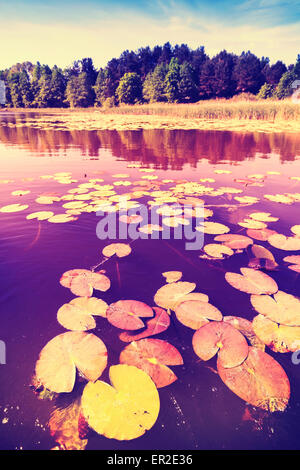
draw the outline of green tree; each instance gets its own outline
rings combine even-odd
[[[234,78],[237,84],[237,93],[247,92],[257,94],[264,82],[264,78],[262,73],[261,66],[262,65],[259,59],[249,51],[247,52],[243,52],[238,58],[234,70]]]
[[[63,107],[65,104],[65,97],[66,83],[65,78],[61,70],[55,65],[52,70],[51,78],[50,82],[50,86],[49,107]]]
[[[146,101],[151,102],[159,102],[166,101],[166,98],[164,90],[165,88],[165,79],[168,72],[168,67],[165,63],[161,63],[155,67],[154,71],[149,73],[146,77],[143,86],[143,97]]]
[[[21,98],[23,106],[26,108],[30,107],[32,104],[33,99],[31,85],[30,80],[28,74],[26,70],[24,70],[20,73],[19,78],[19,82],[18,87],[19,85],[19,91]]]
[[[172,58],[169,64],[169,69],[165,79],[164,90],[165,88],[165,94],[168,102],[179,102],[180,99],[179,84],[181,78],[180,75],[180,66],[177,58]]]
[[[15,73],[9,72],[8,77],[8,85],[11,101],[13,107],[24,107],[23,103],[22,96],[20,92],[19,81],[19,73]]]
[[[69,80],[67,84],[66,91],[66,101],[70,107],[87,107],[93,105],[93,97],[89,79],[86,72],[82,72],[77,76],[72,76]]]
[[[275,92],[275,96],[279,99],[284,99],[292,95],[295,90],[292,87],[293,82],[297,80],[297,76],[293,69],[284,73],[280,80],[278,85],[276,88]]]
[[[110,70],[107,68],[103,69],[101,68],[98,73],[95,85],[93,88],[95,93],[95,105],[98,106],[103,106],[108,99],[113,103],[115,102],[115,96],[114,92],[111,96],[110,79]]]
[[[275,88],[274,85],[268,84],[269,83],[265,83],[261,88],[257,96],[259,100],[260,99],[266,99],[274,97]]]
[[[194,71],[189,63],[186,60],[180,67],[179,76],[180,74],[180,80],[178,85],[179,97],[180,101],[185,103],[198,101],[196,100],[199,98],[197,84],[196,86],[194,75]]]
[[[116,91],[117,96],[120,103],[129,104],[133,104],[142,100],[142,84],[139,74],[132,72],[134,73],[125,73],[121,79],[118,87]]]

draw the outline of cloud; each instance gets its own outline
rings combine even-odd
[[[207,53],[212,56],[224,49],[238,54],[245,50],[250,50],[259,56],[269,56],[272,62],[283,59],[287,64],[294,63],[299,52],[300,34],[300,22],[288,25],[264,27],[257,25],[229,25],[210,19],[198,18],[189,13],[183,16],[175,13],[168,18],[155,19],[142,15],[128,15],[109,17],[80,24],[59,22],[48,24],[37,24],[26,21],[0,23],[0,41],[7,46],[1,48],[0,69],[25,60],[36,62],[47,63],[51,66],[55,64],[64,67],[71,64],[73,60],[85,57],[92,57],[97,67],[105,66],[108,60],[114,57],[118,57],[124,49],[134,50],[148,45],[152,47],[169,41],[173,44],[187,43],[190,47],[195,48],[204,45]]]

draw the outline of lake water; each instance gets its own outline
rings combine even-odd
[[[246,234],[247,230],[237,224],[252,212],[268,212],[280,220],[267,225],[271,229],[291,237],[290,227],[300,223],[300,201],[287,204],[270,201],[264,195],[300,193],[300,136],[293,134],[238,133],[218,131],[173,131],[169,130],[125,131],[80,131],[42,130],[27,126],[27,115],[5,112],[0,118],[0,207],[16,203],[30,206],[21,212],[0,213],[0,230],[1,310],[0,339],[6,344],[6,364],[0,365],[0,449],[49,449],[57,445],[46,424],[55,407],[71,402],[69,397],[58,398],[58,402],[38,399],[29,386],[39,352],[53,337],[66,331],[57,321],[56,314],[59,307],[74,297],[70,291],[60,285],[59,280],[64,271],[77,268],[89,269],[103,261],[102,250],[108,241],[97,238],[96,229],[99,218],[94,212],[79,214],[77,220],[59,224],[26,219],[27,215],[36,211],[52,211],[56,214],[65,212],[61,200],[48,205],[35,202],[42,195],[70,196],[69,190],[94,179],[102,179],[101,185],[112,185],[118,195],[143,188],[150,194],[137,200],[146,205],[154,191],[168,190],[178,184],[193,181],[215,190],[221,187],[242,189],[242,194],[226,192],[221,195],[197,194],[215,212],[210,220],[224,224],[234,233]],[[290,353],[275,353],[267,347],[266,351],[282,365],[291,382],[291,399],[285,412],[268,413],[251,407],[229,390],[214,371],[216,364],[215,357],[206,363],[199,360],[192,348],[193,330],[181,324],[172,312],[170,328],[156,337],[172,343],[182,354],[184,365],[172,368],[178,378],[176,382],[160,390],[161,410],[155,426],[138,440],[119,442],[91,433],[86,449],[299,449],[300,395],[300,367],[292,363]],[[256,315],[249,301],[249,295],[230,287],[223,276],[227,271],[238,272],[240,267],[249,265],[249,250],[219,261],[198,258],[202,250],[185,251],[184,240],[136,239],[132,245],[131,255],[116,262],[113,258],[102,265],[113,284],[107,292],[94,294],[109,303],[122,299],[140,300],[153,307],[154,293],[164,284],[163,271],[183,271],[182,280],[197,283],[196,291],[208,294],[211,303],[225,315],[236,315],[252,320]],[[300,297],[300,282],[298,274],[288,269],[283,257],[300,253],[272,248],[267,242],[257,242],[272,251],[280,268],[269,273],[283,291]],[[102,318],[97,318],[97,329],[90,331],[100,336],[108,348],[108,365],[117,364],[120,352],[126,345],[119,340],[119,331]],[[248,206],[237,201],[234,196],[250,196],[259,198],[258,202]],[[70,172],[73,183],[52,175]],[[205,235],[204,244],[213,243],[214,235]],[[71,396],[78,394],[84,385],[78,384]],[[15,191],[31,191],[21,196],[11,194]],[[101,379],[109,381],[106,370]]]

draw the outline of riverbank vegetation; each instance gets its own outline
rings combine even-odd
[[[287,98],[295,92],[295,82],[300,79],[300,54],[295,64],[286,65],[281,61],[271,64],[267,57],[259,58],[249,51],[243,53],[239,56],[224,50],[212,58],[208,57],[203,46],[193,50],[184,44],[172,46],[168,42],[162,46],[140,48],[136,51],[124,51],[118,59],[112,58],[104,68],[96,69],[91,58],[86,58],[74,62],[71,66],[64,69],[28,62],[18,63],[7,69],[0,72],[0,78],[6,83],[6,108],[84,108],[89,107],[112,108],[121,105],[138,105],[135,113],[142,112],[160,114],[187,113],[191,116],[209,118],[212,114],[226,118],[234,114],[234,118],[241,114],[258,119],[267,114],[269,120],[279,112],[287,116],[294,113],[293,105],[276,107],[273,101]],[[239,102],[244,95],[253,100],[273,100],[264,107],[260,104],[252,103],[237,105],[230,103],[230,109],[223,103],[215,102],[214,106],[208,100],[225,100],[237,98]],[[184,106],[170,108],[166,105],[179,103],[183,105],[201,102],[190,107]],[[120,108],[119,113],[126,113],[125,107]],[[142,107],[146,103],[151,103],[147,108]],[[160,103],[153,107],[152,103]]]

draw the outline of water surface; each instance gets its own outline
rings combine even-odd
[[[288,205],[271,202],[264,198],[265,194],[300,193],[300,182],[289,178],[300,175],[300,136],[293,134],[236,133],[219,131],[77,131],[41,130],[25,126],[27,114],[4,113],[0,123],[0,159],[1,163],[0,206],[16,203],[28,204],[30,208],[18,213],[0,214],[1,325],[0,339],[5,341],[7,350],[6,365],[0,365],[0,448],[5,449],[51,449],[56,443],[50,435],[47,422],[55,406],[54,402],[37,399],[29,386],[39,352],[50,339],[66,330],[55,320],[58,307],[74,298],[71,292],[58,284],[61,274],[72,268],[90,268],[100,262],[102,249],[108,242],[97,239],[96,228],[99,218],[93,213],[82,213],[77,220],[62,224],[26,219],[28,213],[44,210],[62,211],[60,202],[47,206],[34,202],[42,194],[55,193],[60,197],[73,188],[94,178],[102,178],[105,185],[116,182],[115,174],[127,174],[126,180],[134,186],[148,173],[140,173],[140,168],[155,169],[152,191],[158,189],[162,180],[174,180],[161,185],[161,189],[167,189],[179,182],[210,178],[216,180],[205,184],[216,188],[223,186],[243,189],[243,195],[259,197],[259,202],[249,208],[239,204],[232,194],[215,197],[205,196],[206,204],[215,204],[213,220],[229,225],[232,233],[247,233],[237,224],[247,214],[256,211],[269,212],[280,219],[268,227],[290,236],[290,226],[299,224],[300,202]],[[269,414],[255,410],[233,394],[213,371],[216,366],[215,358],[205,364],[195,356],[191,344],[193,330],[182,326],[173,314],[171,327],[159,336],[178,348],[184,358],[184,366],[174,367],[179,380],[170,386],[160,390],[161,410],[157,423],[146,435],[133,441],[119,443],[91,433],[87,449],[299,449],[300,394],[300,366],[292,365],[291,354],[279,354],[266,349],[284,368],[291,382],[291,400],[286,412]],[[223,261],[208,261],[199,258],[200,251],[185,251],[183,240],[149,240],[134,241],[132,255],[119,261],[118,267],[113,259],[105,263],[105,269],[112,282],[112,288],[103,295],[97,291],[96,295],[110,303],[120,299],[136,299],[153,305],[153,295],[164,282],[161,272],[173,270],[182,271],[184,281],[196,282],[198,291],[206,293],[214,305],[225,315],[236,315],[252,320],[255,315],[248,296],[230,287],[223,278],[226,271],[236,271],[248,264],[249,256],[245,251]],[[282,257],[292,253],[272,248],[280,269],[270,273],[281,289],[294,295],[300,295],[299,275],[287,269]],[[119,331],[99,317],[95,332],[105,342],[109,353],[109,365],[116,364],[124,344],[118,338]],[[76,182],[64,185],[55,180],[40,177],[68,171]],[[254,185],[236,181],[254,174],[266,175]],[[30,190],[29,195],[11,196],[14,190]],[[118,193],[127,192],[131,187],[115,186]],[[225,204],[237,205],[236,210],[227,211]],[[213,241],[213,235],[206,235],[205,244]],[[268,242],[257,242],[269,248]],[[214,170],[231,171],[220,174]],[[139,168],[131,167],[132,163],[139,164]],[[108,380],[106,371],[102,380]]]

